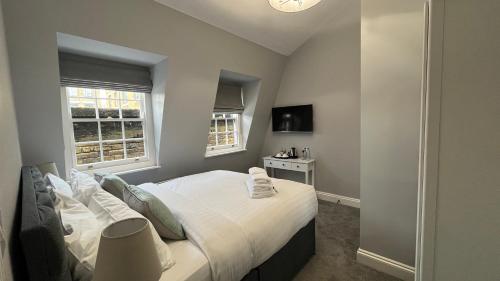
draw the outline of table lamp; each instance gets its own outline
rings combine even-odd
[[[162,272],[160,261],[155,247],[148,221],[144,218],[132,218],[116,222],[110,225],[103,230],[101,235],[93,281],[159,281]]]
[[[47,162],[45,163],[44,163],[36,165],[37,167],[40,171],[43,176],[44,176],[48,173],[50,173],[54,175],[59,177],[59,175],[57,167],[55,163],[53,162]]]

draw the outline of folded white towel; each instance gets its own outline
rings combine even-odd
[[[267,175],[267,173],[265,169],[257,167],[253,167],[249,169],[249,174],[252,175],[259,174],[263,174]]]
[[[257,192],[264,192],[269,191],[274,189],[272,188],[274,188],[272,184],[257,184],[253,183],[253,190]]]
[[[247,189],[251,198],[256,199],[264,198],[273,196],[275,193],[274,187],[270,184],[264,185],[258,185],[254,184],[253,180],[251,178],[246,181]]]
[[[268,174],[264,174],[260,173],[261,174],[251,174],[251,177],[254,182],[254,183],[259,184],[271,184],[272,182],[271,178],[266,175]]]

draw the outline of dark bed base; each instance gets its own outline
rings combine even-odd
[[[295,275],[303,268],[308,261],[315,253],[315,219],[313,219],[304,227],[297,232],[286,245],[261,265],[254,269],[243,278],[242,281],[287,281],[292,280]]]

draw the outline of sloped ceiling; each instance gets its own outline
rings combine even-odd
[[[315,6],[305,11],[297,13],[286,13],[277,11],[270,6],[267,0],[153,0],[231,33],[282,54],[289,55],[311,37],[318,29],[322,24],[330,19],[339,3],[350,0],[324,0]]]

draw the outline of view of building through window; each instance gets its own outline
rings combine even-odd
[[[213,113],[208,138],[207,150],[212,150],[230,148],[239,146],[241,142],[240,139],[240,114],[235,114]]]
[[[69,111],[73,134],[73,152],[76,165],[83,165],[139,158],[146,157],[145,140],[145,93],[128,92],[100,89],[72,88],[66,87]]]

